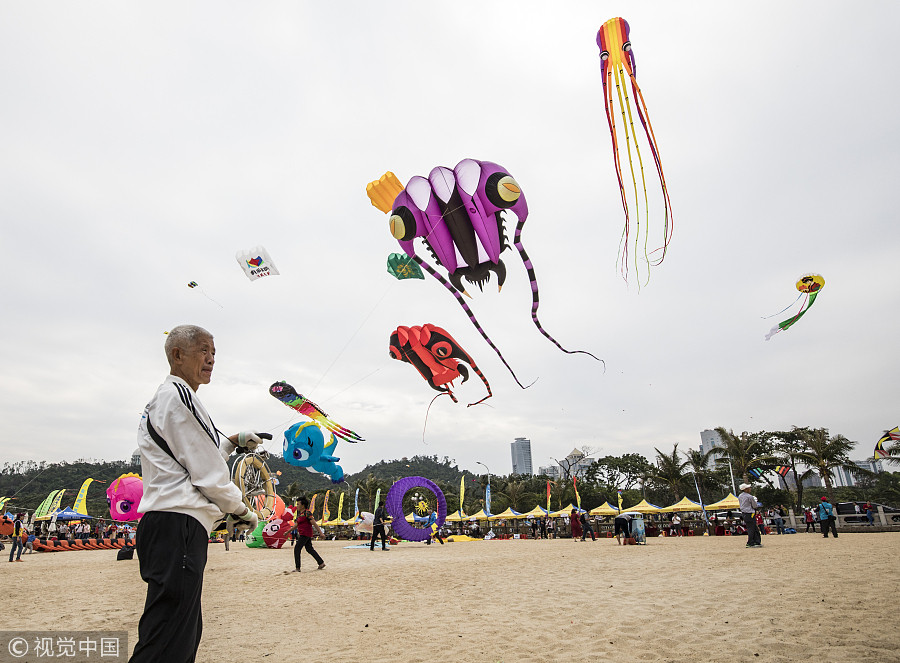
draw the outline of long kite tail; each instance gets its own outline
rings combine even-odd
[[[614,113],[614,103],[612,95],[612,86],[609,80],[613,74],[611,68],[603,77],[604,105],[609,127],[615,168],[619,187],[621,200],[625,217],[625,222],[620,240],[620,253],[618,258],[621,262],[621,272],[627,281],[628,265],[628,247],[630,224],[630,218],[628,204],[623,183]]]
[[[640,88],[633,72],[630,72],[632,90],[635,97],[635,107],[648,139],[662,189],[665,219],[664,238],[663,246],[652,252],[662,251],[662,256],[652,264],[658,265],[664,260],[666,251],[671,240],[674,227],[674,217],[658,149],[658,145],[654,134],[647,107]]]
[[[326,416],[311,416],[312,419],[323,425],[334,435],[350,443],[354,443],[365,440],[353,431],[342,426]]]
[[[517,223],[514,238],[514,244],[526,268],[530,282],[533,298],[531,313],[532,319],[535,325],[541,333],[561,350],[568,354],[585,354],[603,363],[605,372],[605,361],[599,358],[587,351],[579,350],[571,351],[566,349],[543,328],[538,318],[537,313],[539,306],[539,294],[535,271],[521,241],[521,234],[524,224],[524,218]]]
[[[292,409],[324,426],[331,432],[350,443],[354,443],[365,440],[353,431],[342,426],[330,419],[326,413],[314,403],[299,393],[288,382],[280,381],[270,385],[269,391],[271,395]]]
[[[479,404],[492,397],[492,391],[489,382],[483,374],[478,367],[473,365],[472,368],[481,379],[483,382],[487,390],[487,395],[481,399],[473,403],[469,403],[466,407],[471,407]]]
[[[779,332],[787,330],[803,316],[812,306],[817,296],[818,292],[809,293],[807,301],[806,299],[798,312],[798,313],[784,321],[779,323],[771,329],[764,339],[768,340]]]
[[[485,340],[495,352],[514,379],[519,386],[523,389],[530,387],[534,382],[526,386],[521,383],[499,350],[485,332],[458,290],[454,287],[428,264],[417,255],[412,256],[418,264],[426,271],[439,281],[455,298],[458,303],[467,314],[471,322]]]

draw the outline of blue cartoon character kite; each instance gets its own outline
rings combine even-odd
[[[328,476],[334,484],[342,483],[344,478],[343,469],[336,463],[341,459],[326,452],[336,450],[337,438],[331,433],[331,441],[326,445],[322,430],[313,422],[300,422],[290,427],[284,434],[283,457],[286,462],[292,465],[305,468],[312,472],[320,472]]]

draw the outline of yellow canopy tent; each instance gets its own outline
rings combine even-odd
[[[521,517],[525,518],[530,517],[541,517],[546,516],[549,512],[541,506],[537,506],[530,511],[526,513],[521,514],[520,518]]]
[[[468,519],[468,516],[464,513],[459,510],[454,512],[446,517],[445,522],[458,522],[463,521]]]
[[[619,514],[618,509],[612,506],[607,502],[593,509],[589,513],[589,515],[614,516]]]
[[[490,514],[488,514],[482,509],[475,514],[468,516],[468,521],[477,520],[487,520],[490,518]]]
[[[572,510],[577,508],[571,503],[568,506],[558,511],[549,514],[551,518],[556,518],[569,517]],[[578,512],[583,511],[583,509]]]
[[[622,512],[635,512],[645,514],[654,513],[658,513],[662,511],[661,507],[649,503],[644,499],[633,507],[623,508]]]
[[[712,511],[718,510],[739,509],[739,501],[733,494],[729,493],[724,499],[712,504],[706,505],[706,511]]]
[[[520,519],[525,517],[524,515],[511,509],[512,508],[508,508],[503,512],[489,517],[489,520],[512,519]]]
[[[685,496],[682,500],[670,506],[660,509],[663,512],[679,512],[702,511],[702,508],[700,504],[691,500]]]

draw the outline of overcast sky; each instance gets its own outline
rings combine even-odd
[[[0,351],[2,460],[125,459],[134,448],[139,414],[167,372],[163,332],[182,322],[202,325],[214,333],[218,354],[212,383],[198,393],[223,432],[253,428],[274,432],[279,453],[282,430],[301,418],[266,393],[273,380],[286,380],[367,441],[337,446],[347,473],[379,460],[426,453],[449,457],[471,471],[511,472],[510,441],[530,437],[535,468],[584,444],[604,455],[698,447],[700,430],[721,426],[740,432],[822,426],[860,442],[857,457],[867,456],[883,430],[897,425],[898,323],[898,79],[900,6],[892,2],[846,3],[479,2],[302,2],[4,3],[0,9],[0,213],[6,270],[0,289],[4,326]],[[502,292],[472,290],[471,308],[524,384],[538,382],[522,391],[450,295],[433,279],[397,282],[385,270],[386,255],[399,249],[383,214],[369,203],[364,186],[390,169],[403,181],[468,157],[498,162],[519,181],[531,211],[522,238],[538,275],[543,326],[567,348],[589,350],[606,362],[562,353],[531,324],[529,279],[514,249],[503,254],[509,275]],[[659,146],[674,212],[674,234],[667,258],[641,290],[618,274],[616,259],[623,220],[603,103],[596,31],[614,15],[629,20],[638,76]],[[433,392],[411,366],[388,358],[388,337],[397,326],[428,323],[446,328],[475,359],[495,393],[483,406],[464,407],[485,395],[477,376],[457,388],[460,404],[438,398],[422,431]],[[796,278],[809,271],[823,274],[827,283],[811,311],[791,329],[765,342],[768,329],[790,313],[763,320],[794,300]],[[265,245],[282,274],[250,283],[233,255],[256,245]]]

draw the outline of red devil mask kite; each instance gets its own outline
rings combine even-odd
[[[454,402],[458,402],[451,388],[455,379],[462,376],[462,382],[468,381],[468,369],[460,361],[467,363],[483,381],[487,390],[487,396],[468,406],[477,405],[492,396],[490,385],[471,357],[459,345],[446,330],[431,324],[409,327],[401,326],[391,334],[389,347],[392,358],[412,364],[433,389],[448,394]]]

